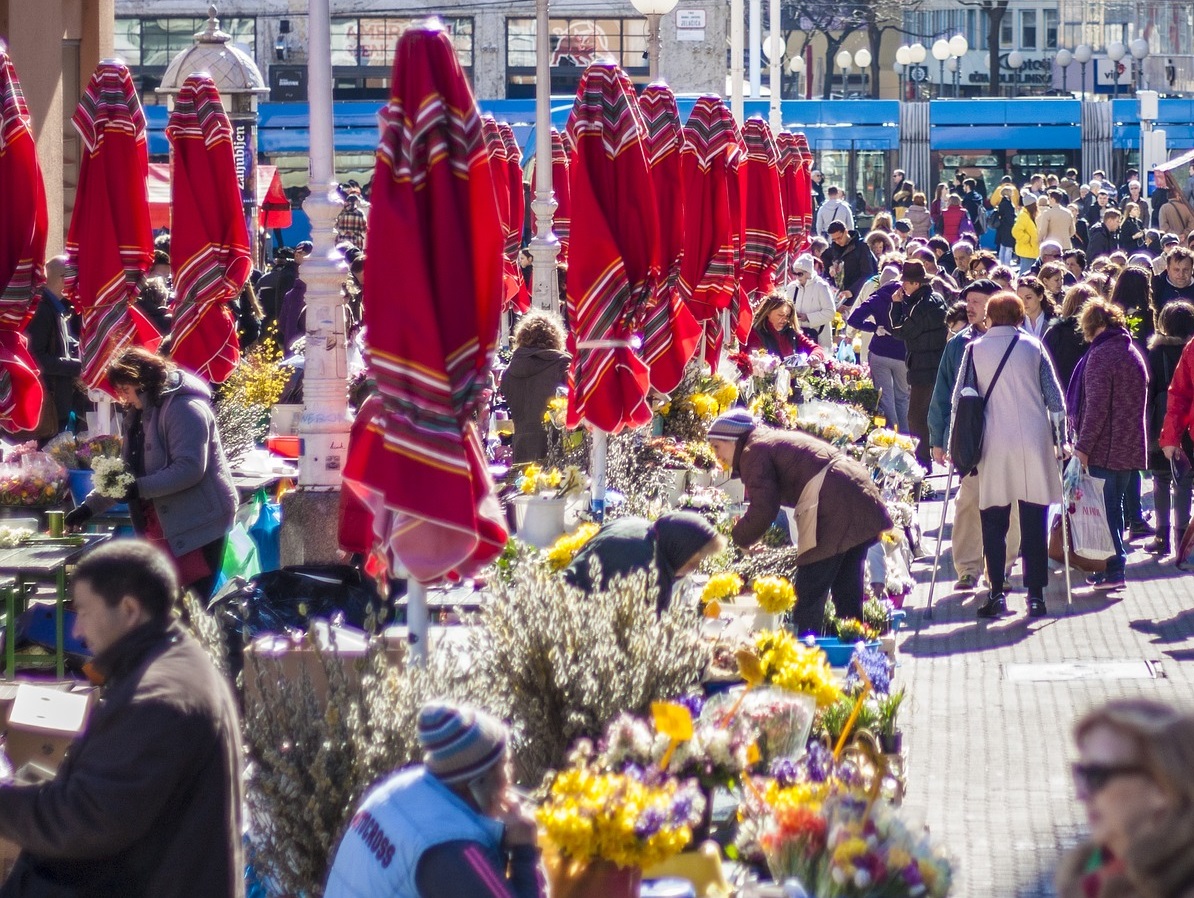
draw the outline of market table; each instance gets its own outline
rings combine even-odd
[[[4,668],[6,679],[14,676],[16,663],[46,663],[45,656],[16,653],[17,620],[29,605],[28,587],[38,583],[49,583],[55,585],[55,647],[53,657],[58,678],[65,676],[64,627],[64,608],[66,600],[66,569],[89,550],[110,538],[103,534],[87,534],[61,539],[41,538],[14,548],[0,550],[0,589],[4,603]]]

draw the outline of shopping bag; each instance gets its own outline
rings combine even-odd
[[[1084,468],[1076,478],[1069,500],[1071,543],[1075,554],[1089,559],[1104,560],[1116,554],[1109,526],[1103,496],[1103,480],[1092,476]]]
[[[1066,556],[1064,550],[1062,527],[1062,518],[1059,513],[1053,519],[1050,531],[1048,549],[1048,555],[1051,560],[1062,563],[1066,563]],[[1099,573],[1106,571],[1106,561],[1083,557],[1075,553],[1072,543],[1073,529],[1071,520],[1069,532],[1071,537],[1071,543],[1068,558],[1069,566],[1087,573]]]
[[[261,571],[257,548],[243,523],[236,523],[227,537],[221,567],[222,582],[226,582],[238,577],[246,579],[256,576]]]
[[[265,490],[260,490],[255,497],[255,504],[258,510],[255,518],[248,528],[248,532],[256,547],[261,572],[277,570],[280,566],[280,532],[281,516],[279,504],[269,500]]]

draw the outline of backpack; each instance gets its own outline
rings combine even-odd
[[[998,208],[993,208],[988,214],[984,208],[985,228],[998,230],[1002,223],[1002,219]]]
[[[984,234],[990,225],[989,218],[985,207],[980,201],[977,205],[976,214],[973,223],[974,229],[977,236]]]
[[[998,366],[985,396],[980,394],[977,387],[977,376],[973,360],[973,343],[966,346],[960,375],[963,379],[963,387],[955,405],[950,433],[950,456],[955,469],[962,478],[975,471],[981,460],[985,426],[985,406],[1019,338],[1018,334],[1013,337]]]

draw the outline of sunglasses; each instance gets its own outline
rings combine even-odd
[[[1092,796],[1104,789],[1111,781],[1119,777],[1148,773],[1143,767],[1136,765],[1074,764],[1072,768],[1072,774],[1075,785],[1080,794]]]

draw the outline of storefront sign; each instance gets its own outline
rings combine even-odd
[[[698,9],[694,10],[681,10],[677,12],[676,17],[677,40],[684,41],[701,41],[705,39],[706,16],[705,10]]]

